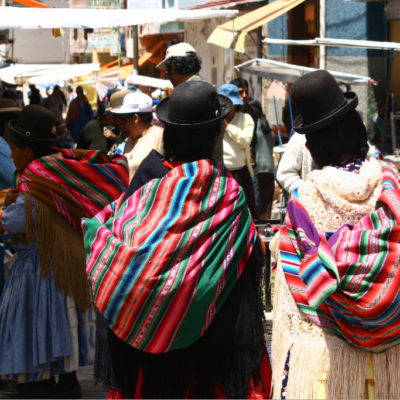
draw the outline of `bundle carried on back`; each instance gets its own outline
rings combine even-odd
[[[19,178],[17,188],[27,193],[26,204],[30,211],[31,202],[29,194],[35,197],[35,225],[31,220],[32,212],[27,212],[27,225],[26,235],[28,240],[33,237],[32,226],[40,255],[42,276],[52,275],[58,288],[62,289],[75,300],[79,310],[86,310],[90,304],[90,298],[85,271],[85,260],[80,220],[84,217],[92,217],[117,198],[126,190],[129,178],[127,161],[125,157],[118,155],[110,157],[99,151],[91,150],[81,150],[61,149],[59,153],[39,158],[30,163]]]

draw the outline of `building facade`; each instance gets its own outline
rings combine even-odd
[[[353,85],[352,89],[359,95],[359,109],[363,114],[364,119],[377,110],[377,104],[384,102],[388,91],[394,91],[393,82],[389,82],[388,72],[390,55],[389,51],[344,47],[337,47],[325,46],[325,69],[360,75],[369,76],[377,81],[378,85]],[[325,37],[339,39],[350,39],[380,41],[393,40],[393,35],[389,34],[388,28],[390,28],[388,16],[385,12],[385,3],[381,1],[370,1],[324,0],[325,6]],[[288,13],[268,23],[268,36],[272,38],[303,39],[310,39],[320,36],[320,0],[308,0]],[[321,50],[319,46],[294,46],[269,44],[267,52],[269,58],[296,64],[318,68],[320,64]],[[396,90],[396,98],[400,101],[400,91]]]

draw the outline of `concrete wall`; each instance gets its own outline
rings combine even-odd
[[[185,41],[193,45],[202,60],[202,68],[200,72],[201,76],[207,81],[215,85],[217,89],[223,84],[227,83],[237,76],[237,72],[234,70],[234,66],[246,61],[250,58],[256,58],[256,47],[252,38],[248,35],[246,39],[246,55],[229,49],[207,43],[208,38],[216,26],[225,22],[227,19],[215,19],[185,23]],[[259,97],[257,90],[257,80],[254,76],[246,75],[242,77],[249,79],[250,93]]]
[[[208,37],[216,26],[221,21],[212,19],[214,20],[189,22],[185,22],[185,26],[184,41],[190,43],[196,50],[202,61],[202,66],[200,74],[205,80],[218,86],[221,83],[217,80],[213,79],[213,67],[219,70],[223,69],[223,55],[224,51],[221,47],[210,45],[206,43]]]
[[[53,38],[51,29],[15,29],[12,34],[15,40],[13,54],[14,59],[21,63],[69,63],[69,58],[68,31],[66,29],[63,37]],[[45,3],[50,6],[59,8],[64,7],[68,7],[68,0],[49,0]]]
[[[211,19],[213,20],[208,20],[185,23],[185,41],[191,44],[196,50],[202,61],[202,67],[200,73],[205,80],[215,85],[217,89],[224,83],[229,82],[232,76],[233,68],[231,64],[232,58],[230,51],[218,46],[206,43],[208,38],[216,26],[227,21],[224,19]]]
[[[68,63],[69,61],[68,35],[66,33],[63,37],[53,38],[51,29],[19,29],[14,31],[14,39],[15,37],[13,57],[20,63]]]

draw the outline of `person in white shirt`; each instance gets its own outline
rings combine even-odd
[[[316,167],[309,151],[305,145],[305,136],[295,132],[294,133],[287,144],[276,170],[276,179],[280,185],[286,192],[290,193],[302,184],[309,173]],[[368,141],[369,147],[368,153],[369,157],[379,157],[379,150]]]
[[[126,94],[124,97],[121,106],[110,111],[118,117],[118,124],[120,131],[127,134],[127,139],[124,147],[123,154],[128,158],[129,172],[129,179],[131,180],[135,174],[137,169],[142,161],[153,149],[161,152],[162,142],[162,134],[163,130],[159,127],[152,125],[152,99],[147,95],[139,91]]]
[[[256,211],[254,193],[251,179],[254,174],[251,164],[250,149],[250,145],[253,137],[254,127],[254,122],[251,116],[240,111],[243,102],[240,98],[237,86],[230,84],[225,84],[220,87],[219,93],[227,97],[232,101],[233,105],[232,109],[224,121],[223,150],[223,161],[226,167],[228,168],[232,175],[242,187],[246,196],[246,200],[253,217],[256,218]]]
[[[284,190],[289,193],[296,189],[303,181],[306,177],[315,167],[310,153],[305,145],[305,136],[295,132],[290,139],[280,160],[276,172],[276,179]]]

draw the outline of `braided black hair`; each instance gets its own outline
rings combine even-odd
[[[367,133],[366,128],[359,114],[356,110],[351,110],[341,119],[319,130],[306,135],[307,143],[314,160],[320,168],[330,165],[338,163],[343,155],[348,155],[354,158],[365,159],[368,152],[369,146],[367,140]]]

